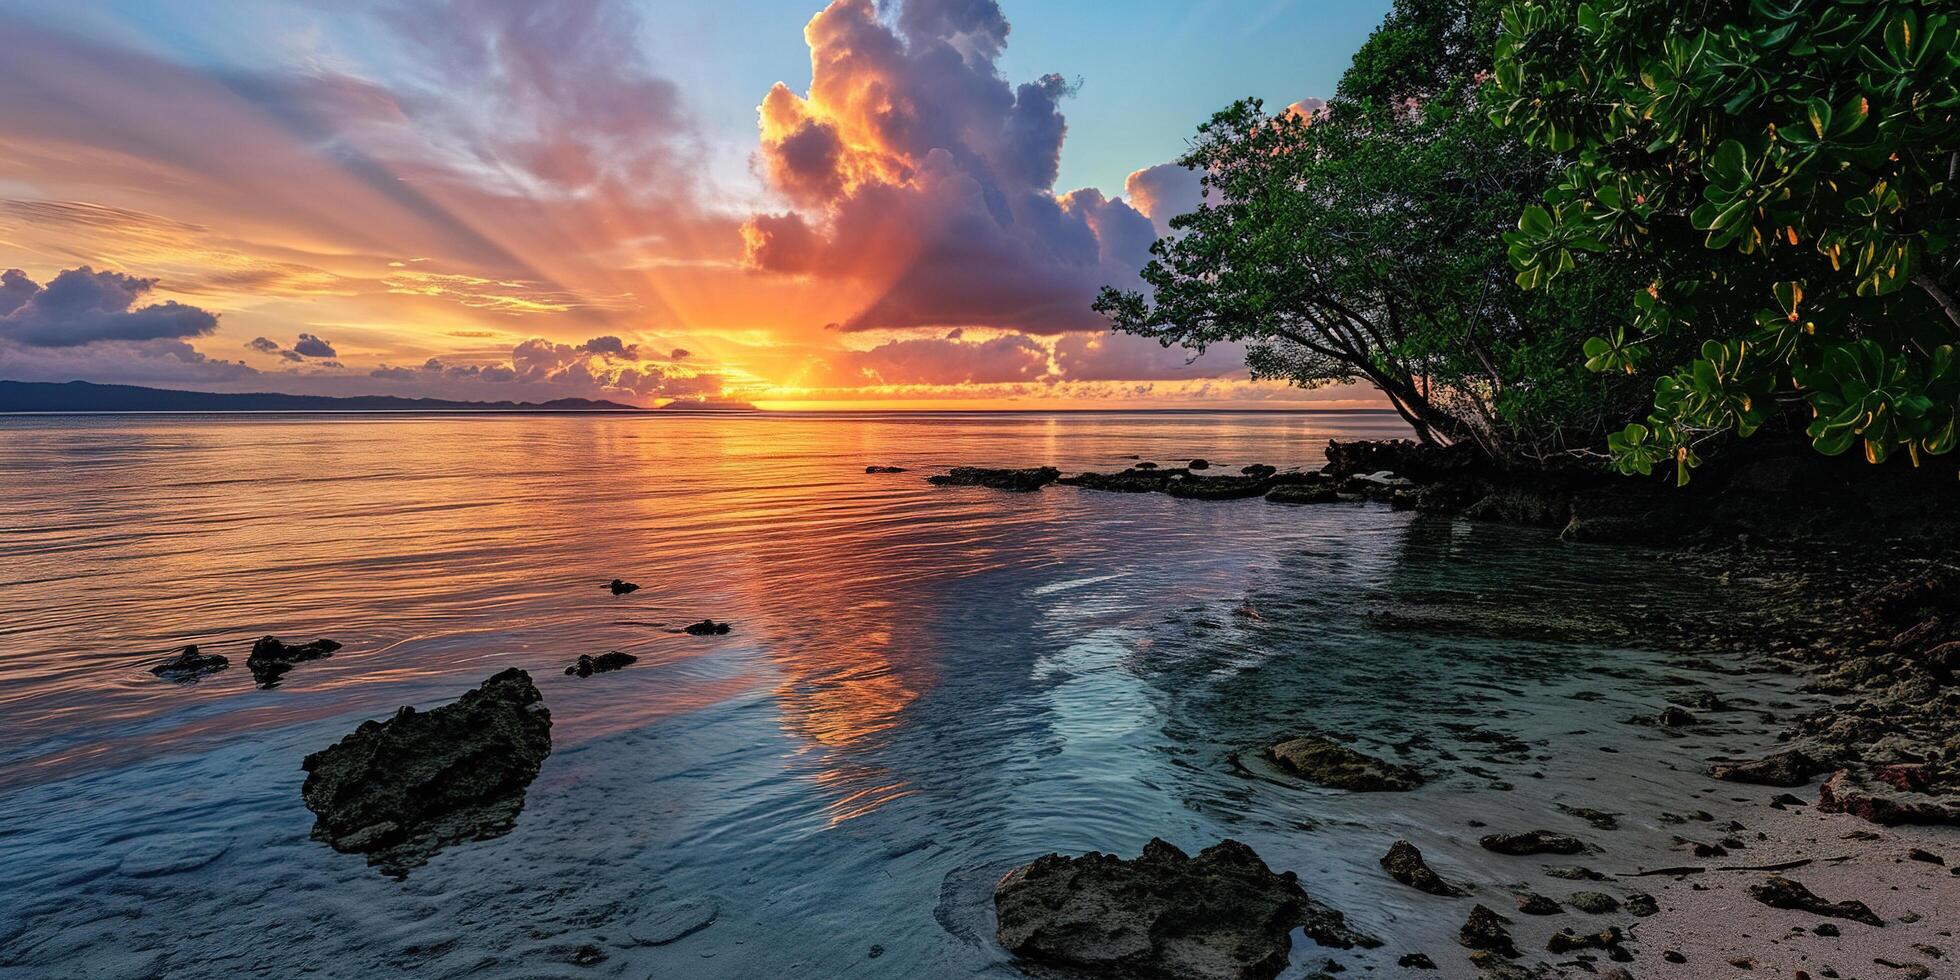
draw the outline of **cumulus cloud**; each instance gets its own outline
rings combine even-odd
[[[1130,204],[1150,220],[1159,236],[1170,235],[1169,218],[1195,211],[1202,198],[1203,190],[1200,176],[1194,171],[1174,163],[1165,163],[1137,170],[1128,175],[1125,182],[1125,195]]]
[[[872,290],[872,300],[839,325],[844,329],[992,326],[1044,333],[1105,328],[1088,305],[1101,284],[1132,282],[1157,231],[1137,209],[1089,189],[1059,195],[1053,189],[1067,127],[1059,106],[1072,87],[1058,74],[1011,86],[995,63],[1007,41],[1008,25],[995,0],[907,0],[894,20],[882,19],[873,0],[835,0],[805,28],[814,66],[810,91],[800,96],[779,82],[761,104],[761,171],[792,208],[755,216],[743,227],[749,265],[771,273],[858,281]]]
[[[301,333],[292,348],[292,352],[303,357],[332,358],[338,355],[330,343],[315,335],[308,333]]]
[[[1049,349],[1033,338],[1017,333],[971,342],[950,338],[918,338],[894,340],[867,350],[849,350],[821,356],[806,382],[818,387],[897,386],[988,384],[1038,381],[1049,373]]]
[[[281,351],[280,345],[266,337],[261,336],[255,338],[247,343],[246,347],[257,352],[265,354],[274,354]]]
[[[721,394],[726,380],[716,372],[669,370],[649,364],[640,364],[639,348],[609,336],[574,345],[534,337],[515,346],[503,362],[451,364],[433,356],[416,367],[383,365],[367,371],[367,377],[379,381],[414,384],[421,390],[453,397],[478,399],[509,398],[544,399],[570,397],[646,399]]]
[[[0,275],[0,337],[31,347],[77,347],[105,341],[144,341],[187,338],[210,333],[217,326],[217,315],[175,301],[137,306],[158,281],[105,270],[99,272],[86,265],[60,273],[45,286],[39,286],[17,268]]]

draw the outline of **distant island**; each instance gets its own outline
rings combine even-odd
[[[168,412],[373,412],[398,411],[493,412],[567,412],[634,413],[646,411],[639,407],[603,400],[568,398],[539,402],[467,401],[389,396],[355,396],[343,397],[258,393],[212,393],[73,381],[65,383],[0,381],[0,413]],[[686,407],[701,407],[701,402]]]
[[[683,398],[674,400],[662,406],[662,410],[698,412],[757,412],[762,411],[750,403],[734,399],[712,398]]]

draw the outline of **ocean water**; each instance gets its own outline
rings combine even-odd
[[[961,463],[1113,469],[1144,459],[1317,468],[1326,439],[1399,435],[1392,414],[1135,413],[787,416],[125,416],[0,418],[0,977],[910,977],[1019,975],[992,940],[991,886],[1006,869],[1047,851],[1134,853],[1154,835],[1191,850],[1235,836],[1388,943],[1376,952],[1322,950],[1297,935],[1292,977],[1335,959],[1392,976],[1397,955],[1421,950],[1461,976],[1453,935],[1469,904],[1416,893],[1382,875],[1375,860],[1399,836],[1502,911],[1509,885],[1632,893],[1637,877],[1592,884],[1543,880],[1543,863],[1583,863],[1612,875],[1665,864],[1682,828],[1661,815],[1697,806],[1724,820],[1737,790],[1699,776],[1704,758],[1757,752],[1771,739],[1762,714],[1801,700],[1786,676],[1738,672],[1651,639],[1588,628],[1588,609],[1617,602],[1710,615],[1748,601],[1750,589],[1637,550],[1564,544],[1548,533],[1438,521],[1363,503],[1299,507],[1050,489],[1031,495],[929,487],[922,476]],[[509,835],[453,846],[400,882],[310,839],[299,761],[369,718],[444,703],[511,665],[531,671],[552,714],[554,747]],[[1423,767],[1431,781],[1409,794],[1340,794],[1291,781],[1258,759],[1275,735],[1306,728],[1354,735],[1362,748]],[[345,648],[260,691],[241,664],[253,637],[338,639]],[[1586,836],[1601,853],[1542,862],[1481,851],[1478,834],[1539,827]],[[1752,706],[1675,737],[1629,720],[1703,690]],[[146,669],[186,642],[233,657],[233,668],[192,686],[161,682]],[[577,680],[563,666],[614,649],[641,658],[624,671]],[[688,637],[673,628],[708,616],[735,624],[727,637]],[[1600,831],[1561,807],[1621,812],[1619,830]],[[1517,618],[1555,625],[1521,635],[1487,626]],[[602,588],[616,576],[645,587],[622,598]],[[606,958],[573,965],[585,945]]]

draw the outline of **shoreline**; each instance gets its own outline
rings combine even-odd
[[[1641,866],[1596,877],[1652,897],[1650,915],[1628,915],[1629,906],[1598,896],[1599,909],[1566,909],[1522,886],[1480,881],[1474,894],[1511,891],[1520,907],[1493,908],[1518,935],[1519,957],[1473,952],[1468,973],[1463,949],[1430,950],[1442,977],[1620,976],[1702,978],[1754,970],[1770,976],[1960,978],[1960,951],[1948,913],[1960,904],[1960,696],[1952,685],[1960,642],[1960,573],[1896,540],[1856,558],[1819,540],[1754,541],[1746,531],[1728,540],[1707,498],[1657,498],[1650,487],[1558,473],[1538,486],[1515,472],[1498,478],[1441,464],[1410,479],[1390,464],[1410,461],[1409,443],[1330,445],[1324,472],[1301,474],[1247,466],[1243,476],[1204,473],[1208,465],[1062,476],[1051,470],[958,470],[934,483],[1026,491],[1056,483],[1099,492],[1161,492],[1198,501],[1287,494],[1306,504],[1364,498],[1448,520],[1563,527],[1567,541],[1617,540],[1659,520],[1701,520],[1652,536],[1660,554],[1721,569],[1719,577],[1791,577],[1786,601],[1735,610],[1733,624],[1675,622],[1665,615],[1629,630],[1638,644],[1706,657],[1726,670],[1791,672],[1825,705],[1790,717],[1774,709],[1759,712],[1777,740],[1768,761],[1808,757],[1795,771],[1758,772],[1755,759],[1706,758],[1705,786],[1679,802],[1691,814],[1702,800],[1738,816],[1676,837],[1679,853],[1612,854],[1613,863]],[[1882,926],[1768,905],[1750,892],[1783,880],[1798,882],[1820,903],[1864,903]],[[1339,953],[1302,940],[1291,959],[1307,980],[1330,977],[1342,963]],[[1695,706],[1676,706],[1653,721],[1656,739],[1704,721]],[[1577,486],[1612,520],[1587,517],[1574,503]],[[1490,632],[1518,638],[1531,629],[1528,614]],[[1426,611],[1402,626],[1434,629],[1449,622]],[[1714,776],[1725,764],[1743,771],[1724,780]],[[1567,933],[1545,941],[1547,923]],[[1567,880],[1562,895],[1586,884]]]

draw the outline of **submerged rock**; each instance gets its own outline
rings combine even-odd
[[[1185,476],[1168,480],[1164,486],[1164,493],[1181,499],[1214,500],[1246,499],[1265,495],[1274,486],[1270,479],[1245,476],[1225,476],[1207,477]]]
[[[999,943],[1022,960],[1110,977],[1270,980],[1287,966],[1292,928],[1299,927],[1321,945],[1343,948],[1379,946],[1378,940],[1347,927],[1343,914],[1309,899],[1293,873],[1274,873],[1247,845],[1228,839],[1192,857],[1160,839],[1153,839],[1134,861],[1094,852],[1077,858],[1051,854],[1008,873],[994,889]]]
[[[1516,834],[1496,834],[1484,836],[1480,841],[1482,847],[1497,853],[1515,856],[1522,856],[1546,853],[1567,855],[1583,853],[1587,850],[1587,845],[1576,837],[1542,830],[1535,830]]]
[[[299,663],[328,657],[343,646],[333,640],[319,639],[303,644],[289,645],[272,636],[267,636],[255,641],[246,663],[260,687],[272,687],[288,672]]]
[[[1786,787],[1802,786],[1810,781],[1813,777],[1829,768],[1797,748],[1769,755],[1758,760],[1735,764],[1714,766],[1709,773],[1716,779],[1753,784]]]
[[[1406,840],[1396,840],[1380,860],[1380,865],[1394,879],[1419,890],[1435,895],[1453,897],[1465,894],[1463,890],[1444,880],[1427,865],[1419,849]]]
[[[514,668],[499,672],[455,702],[423,713],[405,705],[388,721],[367,721],[334,745],[305,757],[302,797],[317,818],[311,835],[345,853],[361,853],[387,874],[401,877],[451,843],[492,838],[509,831],[523,805],[525,792],[551,748],[550,715],[528,673]]]
[[[1324,736],[1311,735],[1282,740],[1266,749],[1266,757],[1283,769],[1321,786],[1358,792],[1377,791],[1408,791],[1420,786],[1424,780],[1417,770],[1363,754]]]
[[[942,486],[976,486],[1015,492],[1028,492],[1037,491],[1060,478],[1060,471],[1053,467],[1007,468],[970,467],[955,467],[945,474],[928,477],[928,482]]]
[[[1058,479],[1057,483],[1095,491],[1121,493],[1149,493],[1163,490],[1171,475],[1170,471],[1137,469],[1133,468],[1111,474],[1089,472]]]
[[[891,466],[871,465],[865,467],[865,474],[889,474],[902,473],[907,471],[904,467]]]
[[[726,622],[717,622],[711,619],[706,619],[683,627],[683,632],[697,636],[722,635],[730,633],[732,629],[732,625]]]
[[[1840,918],[1881,927],[1885,923],[1862,902],[1854,900],[1828,902],[1800,883],[1779,875],[1773,875],[1761,883],[1750,887],[1749,892],[1757,901],[1773,908],[1803,911],[1831,918]]]
[[[1274,488],[1264,496],[1268,502],[1284,504],[1317,504],[1338,502],[1340,498],[1335,489],[1328,485],[1285,485]]]
[[[614,578],[607,587],[613,595],[617,596],[629,594],[640,589],[639,585]]]
[[[212,654],[201,654],[196,645],[186,645],[174,658],[151,667],[150,672],[163,679],[181,683],[191,682],[226,669],[229,665],[228,657]]]
[[[637,661],[636,656],[617,651],[612,651],[595,657],[590,655],[580,655],[576,662],[565,669],[565,674],[585,678],[593,674],[619,670]]]

